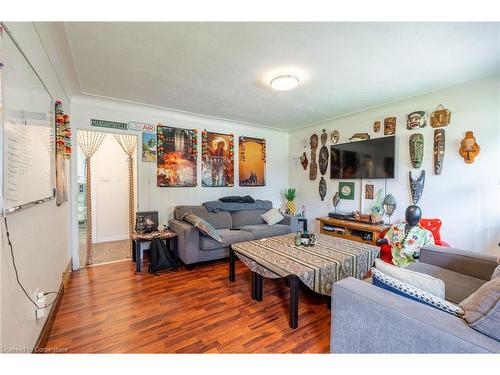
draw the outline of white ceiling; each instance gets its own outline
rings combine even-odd
[[[500,23],[144,23],[68,22],[66,29],[82,93],[113,98],[221,118],[289,130],[320,122],[375,106],[493,74],[500,70]],[[301,76],[302,82],[295,90],[284,92],[273,91],[268,85],[271,74],[285,70],[293,70]]]

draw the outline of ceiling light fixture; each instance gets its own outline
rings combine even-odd
[[[281,91],[285,91],[290,90],[298,86],[300,82],[299,78],[293,73],[280,73],[272,78],[270,82],[270,86],[275,90]]]

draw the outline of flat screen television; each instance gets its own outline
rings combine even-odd
[[[330,179],[379,179],[394,178],[395,152],[395,136],[389,136],[363,141],[332,145],[330,159]]]

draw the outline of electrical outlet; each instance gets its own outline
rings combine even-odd
[[[41,319],[45,317],[46,313],[46,307],[45,309],[46,301],[46,297],[43,291],[40,291],[38,288],[36,291],[36,303],[38,307],[35,311],[36,315],[36,319]]]

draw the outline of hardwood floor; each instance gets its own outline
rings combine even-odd
[[[228,265],[227,261],[198,266],[192,271],[183,270],[158,276],[145,273],[136,276],[131,260],[81,269],[74,272],[66,290],[46,348],[66,348],[69,353],[325,353],[329,352],[330,314],[323,296],[317,295],[301,284],[299,306],[299,327],[293,331],[288,324],[288,314],[289,290],[283,280],[264,279],[263,302],[257,302],[251,299],[251,272],[240,262],[236,262],[236,280],[233,284],[228,281]]]

